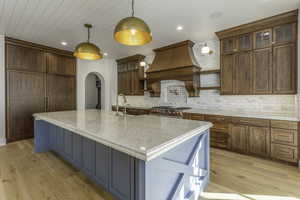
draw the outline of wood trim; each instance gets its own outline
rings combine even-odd
[[[198,87],[199,90],[219,90],[222,88],[217,86],[213,86],[211,87]]]
[[[146,58],[144,57],[146,56],[139,54],[137,54],[135,55],[123,58],[118,59],[115,61],[119,64],[127,63],[128,62],[140,61]]]
[[[217,74],[221,72],[221,70],[220,69],[217,69],[213,70],[208,70],[200,71],[201,76],[202,75],[207,74]]]
[[[195,43],[190,40],[185,40],[187,41],[184,41],[173,44],[159,48],[153,50],[154,52],[165,51],[170,49],[177,48],[183,46],[187,46],[192,47]]]
[[[231,28],[216,32],[215,34],[220,38],[218,39],[222,39],[239,35],[269,28],[283,24],[291,23],[299,21],[298,20],[298,9],[296,10],[292,10],[292,11],[273,16],[245,24]]]
[[[13,38],[9,37],[5,37],[5,43],[7,44],[11,44],[24,47],[37,49],[42,51],[56,54],[65,56],[74,57],[73,54],[73,52],[65,50],[55,48],[46,46],[44,45],[39,44],[26,41]]]

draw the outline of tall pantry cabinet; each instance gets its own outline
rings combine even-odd
[[[72,110],[76,108],[76,59],[72,56],[71,52],[56,49],[23,41],[10,38],[5,38],[6,88],[6,122],[7,126],[6,133],[7,142],[11,142],[33,137],[34,134],[33,113]]]

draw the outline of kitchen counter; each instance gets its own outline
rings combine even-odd
[[[34,114],[34,118],[46,121],[84,136],[137,158],[143,160],[148,161],[154,158],[189,139],[197,134],[210,128],[212,124],[208,122],[194,121],[179,119],[147,115],[134,116],[130,115],[122,116],[116,116],[116,112],[110,112],[95,110],[85,110],[81,111],[56,112],[48,113]]]
[[[277,120],[296,121],[300,121],[299,118],[295,112],[295,114],[281,113],[268,113],[256,112],[232,111],[215,110],[209,109],[198,109],[194,108],[192,109],[184,110],[185,113],[201,114],[210,115],[218,115],[234,117],[238,117],[255,118],[264,119]]]
[[[282,113],[268,112],[270,113],[262,112],[255,112],[235,111],[228,111],[222,110],[208,109],[190,108],[192,109],[183,110],[184,113],[202,114],[207,115],[219,115],[231,117],[237,117],[256,118],[262,119],[277,120],[296,121],[296,122],[300,121],[300,118],[299,118],[297,113]],[[149,110],[150,108],[151,107],[131,106],[126,107],[129,109],[134,109]]]
[[[162,200],[173,199],[188,199],[192,195],[197,199],[209,182],[210,162],[209,128],[213,125],[208,122],[204,122],[148,115],[134,116],[130,115],[124,116],[116,116],[116,112],[109,112],[97,110],[85,110],[81,111],[72,111],[34,114],[35,120],[35,153],[54,151],[64,159],[86,174],[92,180],[104,188],[118,199],[127,200],[149,200],[158,199]]]

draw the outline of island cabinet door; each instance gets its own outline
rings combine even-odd
[[[134,200],[134,159],[128,155],[114,150],[111,150],[111,167],[110,180],[110,184],[109,188],[110,192],[120,199],[125,200]]]
[[[70,161],[74,160],[73,159],[73,135],[75,135],[71,132],[67,130],[64,130],[64,151],[66,158]]]
[[[50,149],[53,151],[57,152],[57,142],[56,144],[57,138],[56,140],[57,134],[57,127],[55,125],[49,124],[49,141]]]
[[[95,173],[96,181],[105,188],[108,189],[109,187],[109,181],[110,163],[110,152],[111,152],[110,148],[106,146],[99,143],[96,143],[96,169]]]
[[[83,137],[79,135],[75,134],[73,136],[73,162],[76,167],[80,169],[81,169],[83,164],[82,165],[83,160],[82,149]]]
[[[93,141],[89,139],[85,138],[83,138],[82,150],[83,160],[83,169],[85,173],[93,178],[94,178],[95,174],[95,159],[96,161],[95,153],[95,149],[96,143]]]
[[[62,156],[64,157],[65,153],[64,155],[64,130],[61,128],[57,127],[56,136],[56,145],[57,153]]]

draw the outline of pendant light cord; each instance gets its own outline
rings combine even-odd
[[[88,43],[90,43],[90,27],[88,27]]]
[[[135,13],[134,12],[134,0],[132,0],[132,16],[133,18]]]

